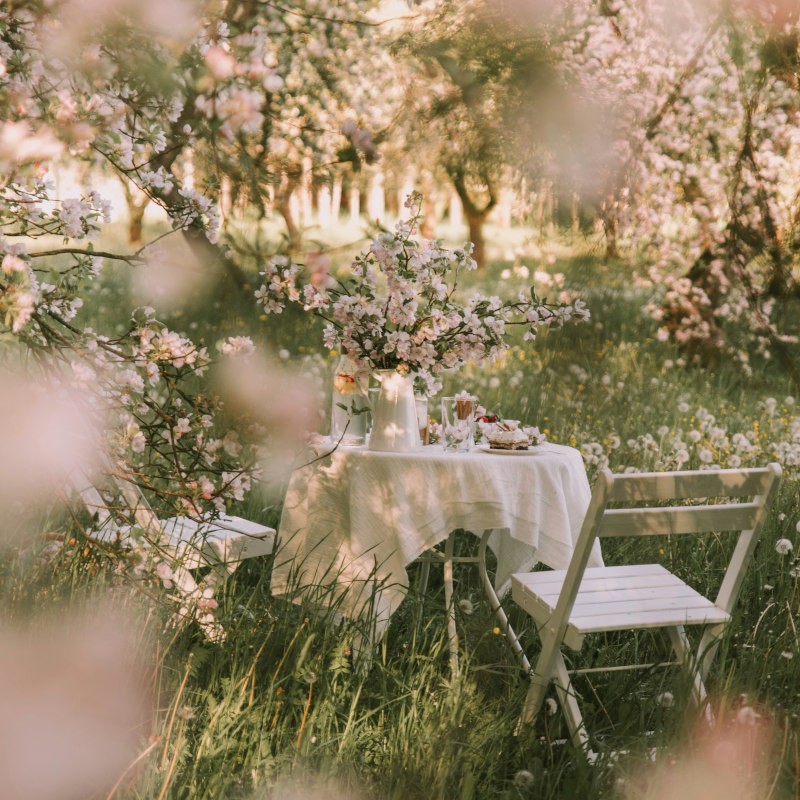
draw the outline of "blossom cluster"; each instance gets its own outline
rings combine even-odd
[[[178,513],[197,517],[213,511],[223,512],[231,501],[243,499],[258,468],[257,440],[248,439],[246,425],[240,430],[225,423],[219,399],[207,391],[193,392],[188,386],[189,377],[201,375],[211,362],[206,350],[159,322],[151,308],[137,310],[129,342],[113,341],[88,328],[82,335],[83,347],[76,348],[70,356],[71,382],[81,387],[98,417],[106,420],[107,455],[121,473],[148,487],[152,502],[169,516]],[[223,357],[236,358],[253,349],[253,343],[243,337],[233,337],[220,345]]]
[[[394,232],[380,234],[372,243],[368,251],[356,257],[351,266],[351,277],[338,281],[329,276],[302,283],[303,270],[281,257],[272,260],[261,274],[265,281],[255,295],[268,313],[279,313],[287,302],[301,304],[304,309],[326,320],[323,343],[330,349],[339,349],[355,362],[375,370],[392,369],[414,373],[426,384],[430,394],[442,387],[438,375],[468,362],[495,361],[508,346],[508,327],[515,324],[524,328],[524,339],[533,341],[539,328],[558,328],[569,322],[583,322],[589,318],[589,311],[579,298],[570,303],[549,303],[539,298],[533,289],[509,301],[475,292],[463,302],[455,294],[460,274],[475,268],[470,245],[450,250],[437,241],[413,239],[420,214],[421,195],[409,196],[410,219],[399,222]]]

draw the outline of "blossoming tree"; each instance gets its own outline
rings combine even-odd
[[[273,3],[103,0],[68,0],[46,4],[23,1],[0,8],[0,330],[15,337],[3,354],[32,356],[49,385],[80,387],[81,410],[100,430],[103,467],[142,487],[158,513],[197,516],[218,512],[245,495],[259,471],[265,437],[284,426],[244,405],[235,421],[224,413],[225,402],[203,376],[214,359],[208,350],[162,322],[153,307],[137,308],[123,333],[93,330],[80,322],[83,300],[106,259],[128,262],[134,270],[161,266],[160,240],[166,236],[185,238],[203,271],[225,271],[233,282],[245,282],[229,233],[221,229],[218,198],[223,181],[258,210],[275,197],[277,206],[303,162],[324,163],[328,175],[334,162],[370,161],[378,156],[370,133],[387,103],[372,103],[382,81],[365,86],[352,81],[352,57],[369,53],[378,25],[366,15],[371,2],[326,3],[312,0],[285,9]],[[59,197],[46,169],[61,158],[103,164],[131,181],[165,212],[170,228],[138,249],[99,249],[94,242],[110,219],[109,203],[93,188],[78,197]],[[234,337],[220,345],[222,361],[252,358],[252,341]],[[291,418],[303,420],[302,398],[287,390],[295,400]],[[107,496],[111,511],[126,506],[112,490]]]
[[[562,25],[563,65],[592,86],[617,115],[621,172],[605,206],[606,231],[613,249],[620,243],[651,263],[647,278],[657,290],[646,310],[660,322],[659,338],[674,340],[693,358],[705,363],[724,354],[737,359],[748,372],[750,356],[777,357],[800,386],[793,339],[774,317],[775,299],[797,293],[797,272],[794,263],[800,119],[795,69],[798,57],[798,14],[794,4],[729,3],[684,5],[619,2],[604,4],[600,14],[594,2],[573,3]]]

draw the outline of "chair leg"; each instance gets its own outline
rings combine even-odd
[[[173,580],[181,605],[177,613],[180,619],[194,618],[206,637],[212,642],[221,642],[225,637],[224,629],[212,616],[198,606],[198,602],[202,602],[202,591],[189,570],[180,566],[173,574]]]
[[[429,580],[431,564],[431,557],[426,555],[420,558],[421,562],[418,590],[421,601],[427,592]]]
[[[517,732],[524,725],[533,723],[542,705],[548,687],[555,674],[557,657],[560,657],[560,643],[553,638],[554,637],[541,637],[542,649],[535,666],[530,676],[531,684],[526,697],[517,727]]]
[[[589,737],[583,719],[582,713],[578,704],[568,671],[564,662],[562,655],[559,651],[556,661],[554,683],[558,698],[564,714],[573,744],[577,749],[581,750],[590,758]]]
[[[460,672],[455,606],[453,600],[454,587],[453,580],[453,563],[455,534],[451,531],[447,539],[445,547],[445,556],[443,568],[444,578],[445,600],[448,616],[448,623],[447,627],[448,633],[450,654],[451,670],[454,677],[458,676]]]
[[[215,591],[236,572],[242,561],[230,561],[228,562],[215,562],[211,563],[211,569],[204,578],[202,582],[205,587]]]
[[[707,676],[719,646],[724,627],[723,625],[709,625],[705,629],[701,637],[697,652],[697,658],[699,665],[699,671],[704,681]]]
[[[554,640],[543,641],[543,648],[531,678],[531,684],[514,735],[518,734],[524,725],[534,722],[543,703],[549,684],[553,682],[567,725],[573,745],[584,753],[591,763],[596,757],[589,747],[589,737],[584,724],[582,713],[576,699],[574,689],[559,646],[552,647]]]
[[[692,681],[692,699],[696,706],[700,707],[706,700],[707,694],[704,682],[704,676],[701,665],[697,660],[683,626],[669,626],[667,630],[673,649],[685,673]]]
[[[521,668],[526,675],[530,675],[531,667],[517,635],[510,623],[504,611],[487,571],[486,558],[486,553],[489,537],[493,531],[490,529],[485,531],[481,539],[478,558],[479,572],[484,591],[490,603],[491,610],[495,615],[499,623],[499,626],[504,633],[520,663]]]

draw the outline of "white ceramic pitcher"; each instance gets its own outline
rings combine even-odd
[[[375,406],[372,410],[373,420],[368,446],[370,450],[401,452],[411,452],[421,447],[414,392],[414,379],[412,375],[403,375],[394,370],[379,370],[375,375],[380,384],[380,390]]]

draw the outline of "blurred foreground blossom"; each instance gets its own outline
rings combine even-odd
[[[184,307],[187,302],[195,301],[206,294],[210,289],[213,275],[209,267],[196,257],[181,240],[167,239],[157,244],[146,247],[142,254],[142,262],[134,269],[132,287],[134,296],[139,304],[153,306],[161,312]]]
[[[738,5],[758,22],[766,23],[778,32],[786,32],[789,26],[797,22],[800,11],[797,0],[770,0],[766,2],[762,0],[739,0]]]
[[[88,38],[101,26],[113,27],[124,22],[132,24],[143,32],[159,38],[162,44],[171,44],[178,46],[189,41],[199,28],[199,14],[207,3],[202,0],[65,0],[61,2],[51,2],[50,24],[43,37],[45,48],[51,55],[62,57],[81,57],[88,60],[84,48],[95,43]]]
[[[144,651],[140,641],[133,641],[131,619],[119,615],[89,614],[23,631],[9,628],[0,629],[0,705],[3,723],[0,727],[0,795],[6,800],[81,800],[102,791],[104,796],[124,774],[146,737],[149,708],[144,678]]]
[[[769,789],[775,779],[770,770],[781,761],[773,757],[771,728],[767,719],[747,704],[734,711],[721,713],[712,727],[706,721],[675,758],[666,759],[627,784],[626,797],[632,800],[759,800],[772,795]]]
[[[554,76],[543,78],[532,68],[531,89],[522,99],[518,107],[507,121],[519,142],[532,141],[544,142],[551,155],[546,166],[547,174],[588,198],[600,198],[617,182],[622,163],[616,142],[618,137],[620,109],[598,99],[589,88],[582,87],[574,77]],[[624,100],[620,99],[617,104],[621,106]]]
[[[268,796],[269,800],[366,800],[366,795],[359,791],[354,791],[353,787],[331,779],[326,780],[320,777],[305,777],[288,779],[280,782]],[[262,797],[257,795],[253,800],[262,800]]]
[[[499,0],[494,7],[494,11],[501,22],[505,20],[508,24],[515,27],[521,25],[537,28],[542,25],[552,22],[554,17],[558,10],[559,6],[550,0]]]
[[[48,126],[44,125],[35,130],[25,121],[8,121],[0,124],[0,168],[5,172],[16,166],[37,162],[43,162],[57,157],[63,152],[63,145],[59,142],[54,133]]]
[[[0,461],[0,511],[6,524],[0,531],[0,540],[9,534],[8,518],[29,512],[39,505],[53,500],[79,471],[91,470],[97,454],[99,429],[86,392],[79,392],[54,379],[36,379],[10,370],[0,370],[0,440],[3,444],[4,457]]]
[[[248,435],[258,441],[263,453],[262,465],[266,473],[263,479],[281,481],[292,465],[309,432],[315,430],[319,422],[319,400],[316,388],[306,377],[282,364],[260,356],[247,345],[232,339],[242,339],[246,337],[233,337],[226,342],[228,353],[215,370],[215,382],[229,415],[238,420],[239,427],[245,427]]]

